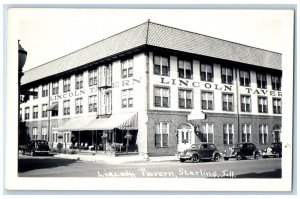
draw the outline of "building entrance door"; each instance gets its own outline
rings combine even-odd
[[[190,147],[194,142],[194,139],[193,126],[189,124],[182,124],[178,127],[177,132],[177,150],[178,152],[182,152],[186,149]]]

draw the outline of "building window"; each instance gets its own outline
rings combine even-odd
[[[161,122],[163,123],[156,123],[155,126],[155,146],[158,147],[168,147],[169,145],[169,123],[167,123]]]
[[[259,143],[262,144],[267,144],[268,142],[267,143],[268,135],[268,125],[259,125]]]
[[[111,74],[111,64],[107,65],[100,67],[100,75],[99,79],[100,83],[100,87],[111,86],[111,79],[112,81]]]
[[[241,111],[244,112],[251,112],[250,108],[251,106],[251,100],[250,96],[243,96],[242,94],[241,99]]]
[[[202,92],[201,93],[201,98],[202,110],[213,110],[213,92],[208,92],[204,91]]]
[[[159,75],[165,76],[169,76],[169,69],[170,71],[169,64],[169,59],[167,57],[159,56],[154,56],[154,74]]]
[[[27,107],[25,109],[25,120],[28,120],[30,116],[30,109],[31,108]]]
[[[89,112],[97,112],[97,96],[95,95],[91,96],[89,96],[89,102],[88,100],[89,106]]]
[[[251,125],[249,124],[243,124],[242,127],[242,142],[251,142]]]
[[[280,114],[282,113],[281,109],[282,111],[282,106],[281,99],[275,98],[273,98],[273,113],[276,114]]]
[[[22,119],[22,109],[20,107],[19,111],[19,115],[21,121]]]
[[[68,78],[63,79],[63,92],[69,92],[70,90],[71,78],[70,77]]]
[[[59,106],[58,102],[53,102],[51,106],[54,107],[56,107],[51,110],[52,112],[51,116],[58,116],[58,112],[59,108],[58,106]]]
[[[225,93],[223,93],[222,98],[223,107],[223,111],[233,111],[233,94]]]
[[[42,139],[48,141],[48,136],[47,127],[42,127]]]
[[[32,90],[37,93],[33,95],[33,99],[37,99],[38,97],[38,89],[39,91],[38,87],[37,87]]]
[[[213,80],[213,68],[212,64],[210,64],[202,63],[201,65],[201,69],[200,73],[201,77],[201,81],[207,81],[212,82]]]
[[[272,75],[271,78],[272,86],[272,90],[279,90],[280,92],[281,88],[281,80],[279,76],[276,76]]]
[[[63,102],[63,115],[70,115],[70,100],[67,100]]]
[[[70,143],[70,133],[68,132],[64,132],[63,135],[63,142],[66,143]]]
[[[47,97],[48,95],[48,84],[46,84],[42,86],[42,97]]]
[[[60,82],[56,81],[52,83],[52,95],[60,94],[59,93],[59,83]]]
[[[258,97],[258,112],[261,113],[266,113],[268,112],[267,107],[267,97]]]
[[[98,70],[96,69],[92,70],[90,70],[88,74],[89,74],[89,86],[92,86],[97,85]]]
[[[47,104],[43,104],[42,107],[42,118],[44,118],[48,116],[48,111],[47,110],[48,106],[47,108],[48,105]]]
[[[266,89],[267,87],[266,74],[258,73],[257,74],[257,87],[260,88]]]
[[[221,72],[221,77],[222,83],[227,84],[232,84],[233,80],[233,69],[229,67],[222,67]]]
[[[38,127],[33,127],[32,130],[33,140],[37,140],[38,139],[37,128]]]
[[[133,89],[125,89],[127,90],[122,90],[122,96],[121,94],[122,102],[122,108],[133,107]]]
[[[111,91],[105,91],[104,96],[103,94],[103,98],[102,111],[101,109],[102,114],[111,114],[112,106],[112,96]],[[131,102],[132,104],[132,101]]]
[[[82,98],[78,98],[75,100],[75,104],[76,108],[75,107],[76,111],[75,109],[76,114],[84,113],[83,112],[83,102],[82,104],[83,99]]]
[[[208,142],[213,143],[214,139],[213,141],[214,128],[213,124],[202,124],[202,133],[201,131],[200,136],[199,138],[201,142]]]
[[[154,103],[156,107],[169,107],[169,104],[170,92],[169,88],[161,87],[155,87],[154,90]]]
[[[38,106],[33,106],[33,119],[37,119],[38,117]]]
[[[83,87],[83,74],[81,73],[82,74],[77,74],[75,77],[75,88],[76,90],[84,88]]]
[[[179,108],[182,108],[189,109],[193,107],[192,102],[192,98],[193,98],[192,94],[192,90],[185,90],[181,89],[177,92],[179,92]]]
[[[53,132],[52,135],[53,136],[52,139],[53,142],[57,143],[58,139],[58,133],[57,132]]]
[[[240,70],[240,86],[250,86],[250,73],[251,72],[247,71]]]
[[[179,78],[193,79],[192,78],[192,65],[191,61],[182,60],[178,60],[178,70]]]
[[[234,125],[232,124],[224,124],[223,127],[223,142],[225,145],[229,145],[233,144],[234,127]]]
[[[121,62],[122,72],[122,78],[132,77],[133,75],[133,60],[132,58],[130,59],[124,60]]]

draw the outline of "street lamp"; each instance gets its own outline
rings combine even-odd
[[[26,52],[22,46],[21,47],[20,40],[18,40],[18,125],[19,123],[18,128],[18,140],[19,142],[20,132],[20,100],[20,93],[21,79],[24,73],[23,72],[23,67],[25,64],[27,56],[27,50]]]

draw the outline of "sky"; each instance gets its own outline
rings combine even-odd
[[[149,19],[153,22],[186,30],[227,40],[268,50],[281,53],[283,45],[283,29],[282,18],[284,13],[278,10],[214,10],[186,9],[113,9],[36,9],[21,9],[17,10],[20,17],[18,31],[18,37],[22,46],[28,53],[27,60],[23,69],[25,71],[60,57],[103,39],[145,22]]]

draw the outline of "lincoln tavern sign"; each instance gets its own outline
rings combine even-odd
[[[215,90],[228,91],[233,91],[234,89],[232,85],[223,85],[212,83],[201,83],[196,81],[192,81],[179,79],[169,79],[162,77],[160,78],[160,82],[161,84],[170,85],[177,85],[183,87],[192,87],[196,88],[201,87],[207,89]],[[274,91],[272,90],[270,91],[266,89],[256,89],[248,87],[245,87],[245,92],[248,94],[264,95],[277,96],[279,97],[283,95],[281,91]],[[64,99],[68,98],[77,97],[85,94],[86,90],[85,89],[81,89],[74,92],[67,92],[63,94],[59,95],[55,95],[51,96],[51,101],[54,100]],[[131,86],[136,84],[140,84],[141,80],[141,78],[137,79],[133,78],[131,79],[125,80],[118,82],[114,82],[111,84],[112,88]],[[93,87],[89,88],[89,94],[97,93],[98,88],[96,87]]]

